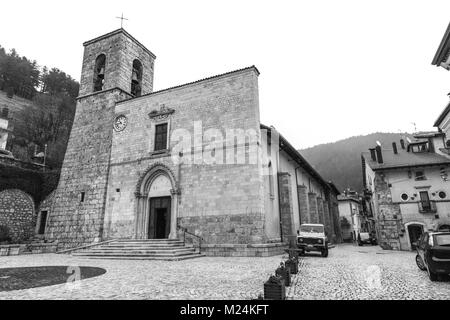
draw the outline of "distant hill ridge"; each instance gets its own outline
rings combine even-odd
[[[382,147],[387,149],[392,148],[392,142],[397,142],[398,146],[401,138],[409,137],[412,138],[412,135],[408,133],[386,133],[378,132],[373,134],[356,136],[348,138],[331,143],[322,144],[309,148],[298,150],[320,174],[324,179],[333,181],[341,191],[347,188],[353,189],[360,192],[363,188],[362,183],[361,152],[366,152],[370,148],[376,146],[376,140],[382,144]]]

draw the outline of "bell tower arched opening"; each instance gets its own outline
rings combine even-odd
[[[102,91],[104,86],[105,80],[105,71],[106,57],[104,54],[100,54],[96,59],[95,63],[94,76],[93,82],[94,84],[94,92],[101,91]]]

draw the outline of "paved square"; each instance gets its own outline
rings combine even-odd
[[[69,255],[45,254],[4,257],[0,257],[0,268],[53,265],[80,266],[90,266],[106,268],[107,274],[81,281],[77,285],[63,284],[38,288],[5,292],[0,292],[0,299],[201,299],[253,299],[263,292],[263,284],[274,271],[284,256],[261,258],[206,257],[197,259],[171,262],[163,261],[105,260],[95,260],[73,257]],[[431,282],[425,272],[419,270],[415,264],[413,252],[384,251],[377,246],[366,246],[360,247],[344,244],[330,250],[328,259],[312,254],[301,258],[300,273],[293,278],[293,285],[287,288],[288,299],[450,299],[450,280]]]

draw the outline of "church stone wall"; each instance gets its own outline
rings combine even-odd
[[[154,126],[148,114],[154,110],[158,111],[163,107],[175,110],[168,118],[170,134],[177,129],[186,129],[191,135],[191,145],[194,146],[194,121],[201,121],[203,132],[209,129],[218,129],[224,137],[227,129],[254,129],[259,136],[259,120],[257,74],[256,69],[250,68],[183,86],[153,93],[151,95],[116,104],[116,115],[125,114],[128,120],[127,127],[122,131],[113,133],[110,176],[108,186],[105,225],[105,237],[132,237],[135,224],[137,203],[135,194],[137,182],[147,169],[157,162],[162,163],[173,172],[181,191],[178,197],[178,224],[204,237],[208,243],[242,243],[247,242],[260,243],[265,241],[264,228],[264,211],[263,178],[259,167],[261,163],[227,164],[224,156],[224,164],[196,164],[182,163],[180,166],[172,161],[172,150],[178,142],[169,138],[169,152],[164,154],[153,154]],[[210,141],[203,141],[204,146]]]
[[[74,122],[68,144],[58,186],[55,195],[47,225],[46,238],[52,240],[58,240],[62,247],[73,247],[91,243],[100,239],[102,235],[106,188],[108,179],[109,161],[111,146],[112,125],[114,117],[114,111],[115,101],[130,97],[118,89],[101,93],[78,100]],[[84,195],[84,201],[82,201],[82,191]]]

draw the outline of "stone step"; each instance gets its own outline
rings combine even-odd
[[[180,248],[182,249],[172,250],[113,250],[95,249],[84,251],[79,252],[77,253],[102,254],[140,254],[145,255],[156,254],[154,255],[161,254],[176,254],[191,253],[196,251],[192,248]]]
[[[139,240],[127,239],[125,240],[115,240],[111,242],[94,247],[83,249],[72,253],[73,256],[97,259],[122,259],[145,260],[181,260],[205,256],[202,254],[196,253],[196,249],[191,245],[187,246],[181,241],[178,239],[147,239]]]
[[[183,246],[159,247],[150,246],[142,247],[114,247],[103,246],[99,247],[91,248],[92,249],[113,250],[139,250],[137,251],[144,250],[174,250],[186,248],[194,248],[191,246],[187,247]]]
[[[140,256],[145,257],[143,256],[156,257],[171,257],[189,255],[196,253],[193,251],[190,252],[183,252],[175,253],[171,252],[163,253],[150,253],[146,254],[142,253],[124,252],[83,252],[73,253],[74,256],[116,256],[127,257]]]
[[[105,247],[128,247],[126,248],[135,247],[139,247],[137,248],[144,247],[173,247],[184,246],[184,244],[182,242],[176,243],[163,244],[153,243],[142,244],[130,243],[131,244],[125,243],[110,243],[102,245],[100,246]]]
[[[134,243],[132,242],[139,243],[167,243],[178,242],[182,242],[182,240],[178,239],[120,239],[110,242],[113,243]]]
[[[191,254],[189,255],[177,256],[169,257],[147,256],[99,256],[95,255],[89,256],[83,255],[85,256],[80,256],[81,258],[94,259],[101,259],[122,260],[152,260],[173,261],[178,261],[197,258],[203,257],[206,255],[204,254]]]

